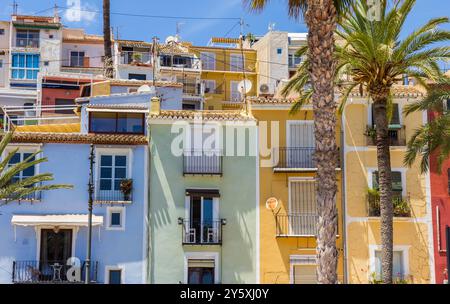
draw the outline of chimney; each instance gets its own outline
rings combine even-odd
[[[155,96],[151,98],[150,109],[150,115],[159,115],[160,113],[160,98]]]

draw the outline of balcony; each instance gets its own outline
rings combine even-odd
[[[17,38],[16,41],[16,47],[21,48],[39,48],[40,44],[40,39],[38,38]]]
[[[315,213],[292,213],[290,214],[278,215],[277,214],[275,218],[276,222],[276,237],[314,237],[317,235],[317,231],[318,215]]]
[[[389,142],[390,146],[406,146],[406,137],[405,126],[404,126],[398,125],[400,126],[390,126],[388,131],[389,137]],[[376,146],[376,131],[375,127],[371,126],[367,126],[367,129],[365,134],[367,139],[367,145],[370,146]]]
[[[183,94],[190,95],[201,95],[201,87],[200,83],[183,83]]]
[[[190,220],[179,218],[178,221],[181,226],[182,224],[182,245],[222,245],[222,226],[226,224],[226,219],[216,220],[206,220],[202,221]]]
[[[183,159],[183,175],[222,175],[223,157],[220,151],[210,150],[212,151],[196,150],[190,150],[184,152]]]
[[[67,275],[68,270],[74,266],[68,265],[67,266],[65,261],[14,261],[12,269],[12,282],[16,284],[80,284],[84,282],[86,270],[86,262],[81,262],[81,275],[73,279],[68,278]],[[98,282],[97,281],[98,262],[91,262],[91,271],[90,278],[92,283]]]
[[[394,208],[394,217],[401,217],[406,218],[411,217],[411,213],[410,202],[409,197],[404,197],[395,194],[394,191],[392,201]],[[380,196],[378,191],[374,190],[369,190],[366,198],[367,204],[367,213],[369,217],[380,217]]]
[[[100,181],[97,182],[95,186],[94,197],[94,202],[97,204],[131,204],[133,200],[133,181],[130,179],[123,179],[119,184],[119,190],[111,189],[106,189],[102,186]]]
[[[32,193],[31,193],[24,196],[19,199],[18,199],[15,201],[33,202],[40,202],[41,200],[42,193],[41,191],[37,191]],[[10,198],[12,200],[16,200],[14,199],[14,195],[11,195]]]
[[[296,169],[303,170],[312,169],[316,168],[313,158],[315,147],[296,147],[290,148],[286,147],[274,148],[274,154],[277,155],[278,153],[278,162],[274,164],[274,171],[289,169],[291,170]]]
[[[150,66],[151,64],[151,56],[150,52],[127,51],[126,51],[122,51],[121,53],[120,51],[120,64],[135,65],[146,65]]]

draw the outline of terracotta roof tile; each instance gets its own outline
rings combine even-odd
[[[414,86],[394,85],[396,86],[392,86],[391,91],[393,96],[399,98],[406,97],[410,97],[415,98],[423,96],[423,93],[415,87]],[[349,96],[354,97],[367,97],[368,95],[366,90],[364,88],[362,96],[358,87],[353,89]]]
[[[164,110],[158,115],[150,115],[150,119],[176,120],[191,120],[198,119],[214,121],[245,121],[254,120],[254,118],[248,115],[241,111],[224,111],[226,110],[218,111],[198,111],[176,110]]]
[[[24,132],[16,132],[13,136],[12,142],[19,143],[56,143],[79,144],[91,144],[89,143],[97,144],[120,145],[146,145],[148,142],[146,136],[142,135],[111,134],[91,134],[69,133],[46,133]]]
[[[251,103],[256,104],[292,104],[296,102],[296,99],[294,98],[290,98],[272,97],[274,98],[268,97],[249,97],[248,99]]]
[[[127,103],[125,104],[88,104],[85,108],[92,109],[104,109],[123,110],[148,110],[149,108],[149,103]]]

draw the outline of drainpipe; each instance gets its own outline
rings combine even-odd
[[[346,190],[345,167],[345,140],[344,135],[345,137],[344,130],[345,126],[344,121],[344,114],[342,114],[341,117],[341,158],[341,195],[342,217],[342,229],[343,251],[343,256],[344,284],[348,283],[347,251],[346,216],[346,194],[345,196]]]
[[[145,217],[146,223],[146,258],[147,262],[146,273],[146,280],[145,280],[147,284],[152,284],[152,268],[151,253],[152,249],[151,242],[151,227],[150,222],[151,208],[150,210],[151,205],[150,200],[151,202],[150,190],[151,156],[151,130],[148,120],[147,122],[147,139],[148,141],[146,157],[148,158],[148,164],[146,169],[147,171],[147,194],[146,192],[147,198],[147,213]]]

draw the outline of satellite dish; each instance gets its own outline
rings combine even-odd
[[[246,79],[247,80],[242,80],[238,85],[238,91],[242,94],[246,94],[250,92],[252,88],[252,83],[251,81]]]
[[[177,42],[178,39],[176,37],[172,36],[168,36],[165,41],[166,45],[167,44],[171,42]]]
[[[147,85],[142,85],[142,86],[138,88],[137,92],[140,93],[155,93],[156,91],[154,87],[151,87]]]

